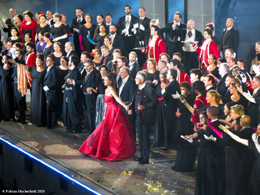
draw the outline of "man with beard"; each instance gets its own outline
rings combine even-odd
[[[63,122],[66,127],[67,127],[68,131],[69,132],[76,133],[80,133],[81,131],[81,117],[80,113],[81,109],[81,96],[80,85],[75,83],[74,84],[69,81],[74,80],[74,81],[82,79],[79,71],[77,67],[79,63],[78,57],[74,55],[72,55],[69,59],[69,65],[70,73],[66,76],[67,82],[65,83],[63,103]]]
[[[66,57],[69,58],[70,56],[74,56],[73,55],[78,57],[76,53],[77,52],[75,52],[73,47],[74,47],[72,42],[67,42],[65,45]]]
[[[112,24],[110,26],[110,30],[111,36],[110,34],[111,41],[111,45],[112,45],[114,49],[120,49],[120,51],[123,51],[125,47],[124,41],[122,36],[119,34],[117,34],[117,29],[116,25]]]
[[[141,68],[137,62],[136,59],[137,59],[137,55],[136,53],[132,51],[131,53],[130,51],[129,58],[129,63],[128,68],[129,68],[131,73],[130,76],[131,78],[135,79],[137,72],[141,70]]]
[[[126,16],[120,17],[117,26],[119,34],[122,34],[123,36],[124,41],[125,45],[125,49],[123,51],[122,49],[123,56],[128,56],[130,52],[131,52],[134,47],[135,39],[135,37],[132,31],[131,31],[133,27],[134,22],[137,18],[131,14],[131,7],[128,5],[126,5],[124,9],[125,9]]]

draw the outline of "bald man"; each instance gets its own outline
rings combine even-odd
[[[226,26],[227,28],[223,33],[222,35],[220,47],[221,55],[224,55],[225,54],[225,50],[229,48],[230,49],[232,49],[237,55],[238,50],[240,35],[239,36],[239,31],[233,27],[234,23],[234,20],[232,18],[228,18],[226,22]],[[223,57],[225,56],[221,56]]]
[[[15,27],[14,26],[15,19],[16,15],[16,10],[14,8],[10,8],[9,11],[10,18],[9,18],[4,22],[7,24],[8,28],[3,27],[3,31],[7,33],[8,33],[8,38],[11,37],[11,28]]]

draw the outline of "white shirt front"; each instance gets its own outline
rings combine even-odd
[[[183,51],[188,52],[198,52],[193,48],[192,44],[190,44],[184,43],[184,46],[182,47],[183,49]],[[185,36],[185,41],[195,41],[195,29],[192,29],[191,32],[192,32],[192,36],[190,38],[188,35],[189,30],[187,30],[186,37]]]
[[[126,84],[127,80],[128,82],[129,74],[126,78],[122,79],[122,83],[119,89],[119,96],[120,96],[125,84]]]

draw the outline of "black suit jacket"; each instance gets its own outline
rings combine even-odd
[[[137,62],[136,61],[133,65],[133,67],[131,71],[129,72],[131,72],[130,77],[134,79],[135,79],[137,72],[141,70],[141,68]],[[130,66],[127,67],[130,68]]]
[[[78,39],[79,37],[79,33],[77,31],[73,31],[73,28],[75,28],[79,30],[81,26],[82,25],[86,23],[86,22],[83,17],[82,21],[79,23],[77,21],[77,17],[73,19],[71,26],[71,32],[74,33],[74,39]]]
[[[81,87],[84,94],[88,93],[87,92],[86,90],[89,86],[90,87],[95,89],[97,87],[99,80],[98,81],[99,77],[98,79],[97,76],[95,69],[93,69],[93,70],[88,76],[86,80],[84,76],[84,78],[80,80],[76,80],[75,83],[76,84],[83,86]],[[94,93],[90,94],[93,95],[94,95]]]
[[[65,96],[64,100],[67,97],[71,97],[75,98],[73,100],[75,101],[80,100],[81,96],[80,85],[78,84],[72,85],[74,84],[68,84],[66,81],[65,86],[65,87],[70,88],[72,88],[72,90],[64,90],[64,98]],[[67,80],[69,78],[76,81],[81,79],[81,76],[79,70],[76,68],[75,68],[64,78]],[[76,104],[78,104],[78,102],[73,102]]]
[[[198,46],[200,47],[204,39],[204,38],[201,32],[195,29],[195,40],[193,41],[198,41]],[[181,29],[181,41],[185,41],[186,34],[188,30],[186,29]],[[184,43],[181,43],[181,47],[183,47]]]
[[[101,60],[103,61],[103,64],[107,65],[109,61],[111,61],[113,58],[113,56],[110,52],[106,58],[106,60],[102,60],[105,58],[103,56]]]
[[[69,54],[69,56],[67,57],[67,54],[66,57],[68,58],[69,58],[69,57],[73,55],[78,57],[77,53],[76,52],[72,50]]]
[[[8,38],[11,37],[11,30],[14,26],[15,27],[11,20],[11,18],[8,18],[5,23],[7,24],[8,28],[3,28],[3,31],[7,33],[8,33]],[[18,33],[19,35],[19,32]]]
[[[121,92],[121,94],[119,94],[120,99],[127,105],[129,105],[131,102],[135,93],[136,89],[137,89],[137,85],[135,83],[134,79],[133,79],[130,77],[129,77],[123,88]],[[121,83],[119,87],[120,89],[121,85]]]
[[[228,72],[227,74],[223,76],[223,78],[219,81],[218,85],[218,89],[217,90],[220,95],[223,96],[227,90],[227,86],[226,88],[225,83],[226,77],[228,76]]]
[[[144,105],[145,107],[145,109],[139,111],[140,118],[143,125],[151,125],[154,123],[155,117],[156,108],[158,103],[158,100],[155,92],[150,86],[146,85],[145,85],[143,93],[143,97],[142,97],[140,105]],[[134,111],[135,113],[135,98],[137,91],[136,89],[136,91],[133,98],[131,108],[133,113]]]
[[[181,29],[186,29],[186,24],[180,23],[180,25],[173,30],[172,26],[173,24],[173,22],[169,23],[167,23],[165,27],[161,29],[161,33],[166,33],[166,37],[165,41],[167,45],[168,42],[168,44],[174,42],[179,42],[178,37],[180,38],[181,36]]]
[[[124,30],[126,28],[125,23],[125,17],[127,16],[122,16],[124,17],[120,17],[117,25],[117,29],[119,34],[123,33],[122,32],[122,30]],[[131,14],[131,19],[129,29],[129,35],[133,35],[133,32],[131,31],[133,27],[133,25],[137,18]]]
[[[114,49],[120,49],[122,53],[123,49],[124,51],[125,46],[124,41],[122,35],[118,34],[116,34],[114,39],[112,45]]]
[[[260,117],[259,113],[260,111],[260,90],[259,90],[253,95],[255,96],[253,96],[256,102],[257,103],[251,103],[251,101],[248,105],[247,111],[249,116],[250,116],[251,120],[251,126],[253,127],[257,127],[260,122]]]
[[[43,86],[48,86],[49,90],[47,91],[45,91],[46,98],[47,100],[51,98],[55,105],[57,103],[56,96],[57,77],[57,72],[55,67],[54,65],[48,70],[50,71],[46,72],[43,82]]]
[[[151,19],[150,19],[146,17],[145,17],[141,23],[140,18],[137,18],[134,22],[134,24],[138,24],[138,28],[135,30],[137,31],[136,34],[136,41],[135,45],[136,47],[140,47],[139,41],[144,41],[144,46],[147,46],[150,36],[150,23]],[[145,29],[144,31],[140,29],[140,25],[142,24],[143,25]]]
[[[224,37],[224,35],[226,32],[226,30],[223,32],[220,45],[221,50],[219,51],[223,51],[224,53],[225,49],[231,48],[236,54],[238,52],[239,40],[240,38],[239,31],[233,27],[227,32],[227,33]]]

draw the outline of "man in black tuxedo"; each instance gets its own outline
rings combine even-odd
[[[113,59],[113,55],[109,52],[109,48],[105,45],[104,45],[102,46],[101,47],[101,51],[102,55],[101,59],[103,62],[103,64],[107,65],[109,61],[111,61]]]
[[[48,10],[46,12],[46,22],[49,26],[51,28],[54,24],[53,18],[53,14],[52,11]]]
[[[129,55],[129,63],[128,68],[129,68],[131,73],[130,76],[131,78],[135,79],[137,72],[138,72],[142,69],[141,68],[137,62],[136,60],[137,58],[137,54],[135,52],[131,51]]]
[[[229,48],[232,49],[237,55],[238,50],[239,42],[240,37],[239,32],[237,29],[233,28],[234,22],[232,18],[228,18],[226,22],[226,25],[227,29],[223,32],[220,45],[221,56],[225,54],[225,50]]]
[[[76,15],[77,17],[73,19],[71,26],[71,32],[74,33],[73,40],[75,48],[75,50],[77,54],[77,56],[80,56],[81,52],[79,38],[79,30],[81,26],[82,25],[86,23],[86,22],[83,17],[83,12],[81,8],[77,8],[76,11]]]
[[[130,52],[131,52],[134,47],[135,41],[135,37],[132,31],[134,22],[135,22],[137,18],[131,14],[131,7],[128,5],[126,5],[124,9],[125,9],[126,16],[120,17],[117,25],[118,33],[121,34],[122,34],[124,41],[125,45],[125,49],[122,51],[123,55],[124,56],[128,56]]]
[[[105,23],[107,28],[109,31],[109,35],[111,35],[110,28],[111,25],[116,25],[112,23],[112,15],[109,13],[105,15],[105,19],[106,23]]]
[[[81,76],[81,78],[85,77],[86,71],[85,72],[85,67],[84,63],[89,59],[90,59],[90,55],[87,51],[83,51],[81,54],[80,61],[80,63],[77,67],[80,72]]]
[[[109,34],[109,30],[104,21],[104,16],[102,14],[98,14],[100,15],[97,15],[96,21],[97,19],[97,25],[94,31],[93,37],[95,38],[97,34],[98,35],[100,32],[100,30],[99,29],[101,24],[103,24],[105,26],[106,30],[106,34]]]
[[[121,68],[119,73],[122,80],[119,87],[118,94],[120,98],[124,103],[125,105],[129,105],[130,104],[132,100],[137,87],[133,78],[130,77],[130,69],[127,67],[125,66]],[[124,108],[123,108],[128,118],[131,125],[132,129],[134,133],[134,137],[136,138],[135,122],[136,118],[136,114],[134,112],[132,115],[128,115],[128,114]]]
[[[91,133],[94,131],[95,127],[95,107],[96,103],[95,94],[96,93],[92,92],[91,88],[93,88],[95,89],[100,81],[100,77],[97,74],[94,68],[94,62],[90,59],[86,61],[85,65],[86,75],[83,79],[74,81],[76,85],[77,84],[82,85],[82,88],[81,86],[84,96],[84,105],[85,121],[84,128],[89,129]]]
[[[150,31],[150,23],[151,19],[147,18],[146,15],[146,11],[144,7],[140,7],[139,10],[139,18],[137,18],[134,22],[132,31],[134,32],[135,36],[135,47],[145,47],[148,45],[148,41],[150,37],[150,35],[148,34]],[[139,63],[142,67],[145,62],[147,58],[147,55],[142,53],[140,50],[137,50],[138,60],[138,65]]]
[[[125,47],[125,45],[122,35],[121,35],[117,33],[117,29],[116,25],[112,24],[110,26],[110,31],[111,45],[112,45],[114,49],[120,49],[120,51],[123,51]]]
[[[220,74],[222,78],[221,79],[218,83],[218,85],[217,90],[219,94],[223,97],[225,93],[227,90],[227,88],[225,84],[226,77],[227,77],[230,71],[230,69],[228,65],[229,64],[223,63],[222,62],[219,66],[219,74]]]
[[[119,73],[121,68],[125,66],[127,67],[128,65],[128,61],[126,57],[124,56],[120,56],[122,57],[119,57],[117,61],[117,65],[118,71],[116,71],[114,72],[115,78],[115,84],[117,92],[119,90],[119,86],[121,85],[122,80]]]
[[[66,42],[65,47],[66,54],[66,58],[69,58],[70,56],[74,56],[73,55],[78,57],[77,53],[74,51],[74,47],[72,42]]]
[[[138,160],[140,165],[141,164],[148,164],[149,162],[150,144],[150,135],[151,127],[155,119],[155,115],[156,107],[158,103],[158,100],[154,90],[152,88],[145,84],[146,78],[146,73],[142,71],[139,71],[136,76],[135,81],[138,86],[138,88],[135,93],[129,110],[128,113],[130,116],[134,111],[136,114],[136,127],[137,129],[139,142],[140,146],[141,156]]]
[[[161,28],[161,33],[167,32],[166,33],[166,47],[168,55],[172,57],[174,52],[181,52],[181,29],[186,29],[186,25],[180,22],[182,18],[182,14],[179,12],[175,12],[174,19],[173,17],[173,22],[167,23],[167,24],[162,30]]]
[[[10,18],[8,18],[5,22],[7,25],[7,29],[4,25],[3,27],[3,31],[7,33],[8,33],[8,38],[11,37],[11,29],[16,26],[14,25],[15,21],[16,11],[14,8],[10,8],[9,11]]]
[[[206,89],[207,92],[211,90],[216,90],[217,83],[214,76],[212,75],[207,75],[204,80],[204,82]]]
[[[184,62],[186,72],[189,73],[191,69],[200,67],[199,66],[199,62],[197,58],[198,56],[198,52],[193,48],[192,44],[186,43],[180,43],[180,45],[182,48],[183,64]],[[198,47],[200,47],[204,39],[201,32],[195,29],[195,25],[194,21],[190,20],[189,20],[187,24],[187,29],[182,29],[181,32],[181,41],[190,41],[195,42],[193,41],[198,41]]]
[[[69,66],[70,72],[66,77],[67,81],[65,84],[64,92],[63,105],[63,122],[66,127],[67,127],[68,131],[69,132],[76,133],[80,133],[81,131],[81,117],[80,113],[82,104],[81,103],[81,94],[80,85],[75,83],[73,84],[72,80],[77,81],[77,80],[81,80],[81,76],[79,71],[77,68],[79,61],[78,57],[74,55],[72,55],[69,59]]]
[[[56,69],[54,66],[54,60],[52,56],[53,55],[49,55],[46,60],[47,70],[45,77],[43,81],[43,89],[45,92],[46,99],[47,103],[47,128],[49,128],[49,130],[52,126],[56,126],[57,124],[56,108],[57,104],[56,94],[57,78],[57,74]]]

